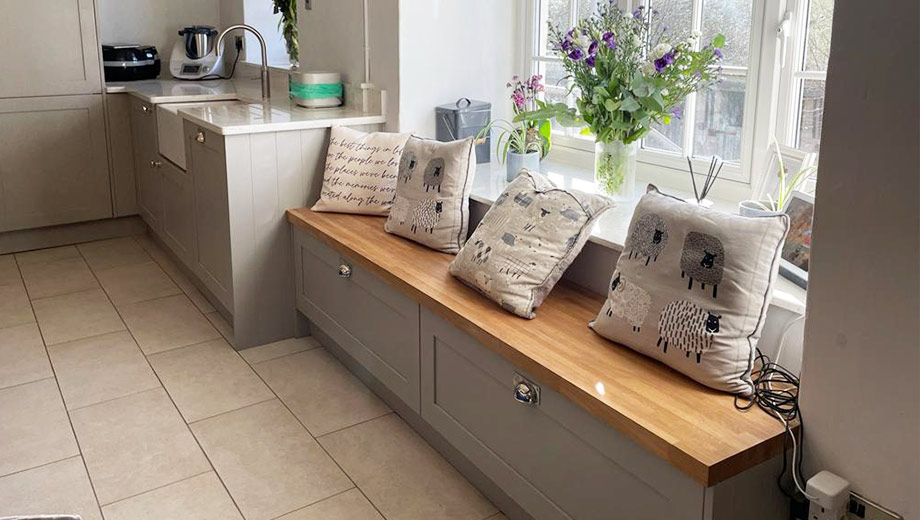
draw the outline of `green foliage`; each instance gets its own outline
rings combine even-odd
[[[655,123],[669,124],[676,108],[689,93],[708,87],[718,80],[720,72],[721,48],[725,43],[724,35],[718,34],[708,45],[700,47],[697,35],[675,43],[667,40],[668,33],[661,25],[657,12],[641,7],[631,14],[601,4],[596,14],[581,20],[572,30],[566,31],[549,24],[550,39],[577,94],[575,114],[553,104],[551,108],[557,121],[564,126],[586,126],[599,142],[619,141],[628,144],[644,137]]]
[[[274,14],[282,14],[277,26],[281,32],[285,42],[287,52],[291,61],[295,62],[299,61],[298,25],[297,20],[297,0],[272,0]]]

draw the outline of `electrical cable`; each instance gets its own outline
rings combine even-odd
[[[783,442],[783,467],[777,479],[777,484],[785,495],[793,498],[783,485],[782,479],[787,470],[786,453],[786,434],[792,439],[793,450],[791,466],[792,479],[795,488],[807,498],[813,498],[805,492],[797,477],[802,473],[802,462],[804,447],[802,443],[804,428],[798,401],[799,378],[785,368],[774,362],[757,348],[755,363],[756,370],[751,373],[755,391],[746,403],[741,404],[742,396],[735,396],[735,408],[745,411],[757,406],[783,423],[785,431]],[[799,440],[790,424],[798,419]],[[789,329],[787,325],[780,346],[782,346]]]
[[[218,74],[211,74],[203,76],[199,78],[178,78],[181,79],[191,81],[227,80],[229,80],[234,76],[236,67],[241,55],[242,45],[238,40],[235,46],[236,50],[236,55],[232,64],[229,75],[225,77]]]

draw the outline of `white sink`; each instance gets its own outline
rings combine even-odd
[[[197,102],[187,103],[168,103],[156,105],[158,144],[159,153],[183,169],[186,169],[185,147],[184,147],[182,118],[178,114],[179,109],[210,106],[246,104],[246,102],[238,100],[228,101]]]

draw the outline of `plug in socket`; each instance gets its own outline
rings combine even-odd
[[[850,498],[847,509],[847,520],[903,520],[902,516],[887,509],[869,500],[854,492],[850,492]]]

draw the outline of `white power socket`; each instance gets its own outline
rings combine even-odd
[[[850,489],[849,482],[826,470],[818,473],[807,481],[805,490],[810,499],[808,520],[845,520],[849,501]]]
[[[851,491],[848,507],[848,520],[903,520],[902,516],[879,505],[854,492]]]

